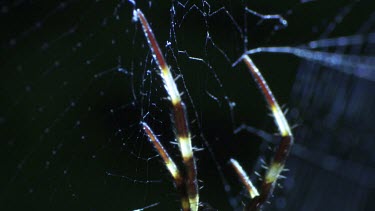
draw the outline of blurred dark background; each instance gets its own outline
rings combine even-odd
[[[0,20],[2,25],[0,63],[1,72],[0,137],[1,145],[0,210],[134,210],[151,206],[150,210],[179,210],[179,197],[173,186],[173,182],[139,126],[141,120],[149,123],[178,163],[180,159],[176,145],[170,143],[173,139],[173,131],[170,119],[170,106],[139,23],[132,21],[134,7],[130,1],[0,1]],[[260,158],[267,161],[272,155],[272,142],[277,141],[276,128],[260,93],[243,64],[232,66],[245,50],[262,46],[297,46],[316,40],[362,34],[369,35],[375,31],[375,4],[370,1],[273,1],[250,2],[232,1],[159,1],[137,2],[137,7],[142,9],[150,23],[175,76],[183,75],[176,81],[189,112],[194,145],[201,150],[196,152],[202,201],[219,210],[241,209],[241,202],[250,200],[227,162],[230,157],[236,158],[256,182],[255,170],[260,171]],[[374,77],[362,77],[289,55],[288,54],[257,54],[252,57],[264,75],[280,104],[288,110],[287,117],[294,130],[296,143],[287,164],[288,169],[266,210],[375,210],[374,128],[371,121],[375,118]],[[334,46],[319,50],[339,54],[351,54],[371,59],[374,54],[374,36],[369,36],[355,46]],[[281,14],[289,23],[284,29],[277,19],[264,20],[245,12],[245,7],[263,14]],[[242,124],[267,132],[267,136],[261,137],[246,131],[234,132]],[[224,192],[223,176],[231,188]]]

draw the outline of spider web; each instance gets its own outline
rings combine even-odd
[[[243,65],[232,66],[244,52],[250,50],[251,56],[264,75],[279,102],[290,110],[287,115],[291,125],[299,125],[295,130],[297,145],[287,166],[290,170],[267,209],[310,210],[325,208],[324,199],[316,196],[323,190],[315,187],[324,181],[334,189],[342,184],[350,183],[357,197],[349,203],[346,195],[334,196],[335,192],[329,192],[333,208],[343,204],[349,209],[371,209],[375,185],[369,181],[374,174],[373,133],[371,124],[374,114],[374,57],[375,6],[368,1],[344,1],[333,3],[310,1],[268,1],[264,2],[222,1],[101,1],[96,0],[74,1],[0,1],[1,20],[4,31],[1,35],[1,67],[2,71],[0,124],[2,165],[0,203],[4,210],[38,209],[71,210],[178,210],[180,202],[169,174],[141,129],[139,121],[147,121],[177,163],[180,159],[170,119],[170,105],[139,23],[132,21],[134,8],[141,8],[148,19],[170,67],[187,108],[198,164],[198,173],[201,201],[219,210],[241,210],[242,202],[249,199],[233,171],[227,164],[229,157],[237,158],[256,184],[259,178],[253,171],[262,173],[261,162],[267,162],[272,153],[269,149],[277,141],[276,128],[260,93]],[[315,172],[318,178],[310,187],[303,179]],[[359,173],[344,173],[354,169],[360,169]]]

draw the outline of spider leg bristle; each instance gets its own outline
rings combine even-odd
[[[175,83],[178,79],[182,78],[182,75],[181,74],[178,74],[177,77],[174,78]]]
[[[172,100],[168,97],[162,97],[161,99],[165,101],[170,101]]]
[[[175,141],[171,141],[169,142],[173,145],[177,145],[178,147],[178,143]]]
[[[289,108],[285,108],[287,109],[284,109],[283,114],[286,115],[288,114],[289,110]]]
[[[287,177],[280,174],[278,178],[281,179],[285,179]]]
[[[295,124],[290,127],[293,129],[294,129],[300,126],[299,124]]]
[[[193,151],[195,152],[204,151],[204,148],[200,147],[193,147]]]
[[[267,164],[263,158],[261,158],[258,160],[262,163],[260,164],[266,165],[267,165]]]
[[[267,170],[268,168],[269,167],[265,165],[261,165],[261,168]]]

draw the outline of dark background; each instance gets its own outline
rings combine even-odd
[[[1,147],[0,210],[133,210],[157,203],[151,210],[176,210],[179,206],[179,197],[174,189],[172,180],[138,125],[141,120],[149,122],[177,163],[180,159],[176,146],[170,143],[173,139],[173,131],[169,118],[170,106],[139,24],[132,22],[133,5],[126,1],[1,1],[1,44],[0,63],[1,73],[0,135]],[[230,200],[237,210],[248,197],[227,163],[230,157],[236,158],[256,182],[254,170],[260,170],[259,156],[267,160],[273,153],[267,148],[270,144],[259,137],[246,131],[233,133],[242,123],[272,134],[276,132],[276,128],[260,93],[243,65],[230,66],[245,51],[244,36],[248,38],[247,49],[263,46],[297,46],[313,40],[374,32],[375,22],[374,13],[375,5],[370,1],[307,1],[271,1],[243,3],[239,1],[179,2],[136,2],[147,17],[175,75],[184,75],[176,81],[188,109],[194,145],[204,150],[196,152],[201,190],[201,200],[220,210],[231,210]],[[288,55],[276,54],[259,54],[252,57],[264,75],[280,104],[289,109],[287,116],[291,125],[295,125],[296,144],[287,163],[289,170],[266,210],[374,210],[374,186],[374,130],[371,122],[375,117],[374,80],[354,76]],[[323,51],[364,56],[374,55],[372,42],[368,40],[356,46],[327,48]],[[288,22],[288,28],[276,30],[279,25],[277,20],[262,21],[258,18],[244,12],[245,6],[260,13],[269,14],[281,14]],[[224,176],[232,188],[225,193],[220,176]],[[230,15],[223,12],[211,13],[223,7]],[[201,58],[204,62],[192,59],[187,56]]]

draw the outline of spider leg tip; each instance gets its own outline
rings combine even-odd
[[[140,121],[139,124],[144,128],[146,125],[147,127],[147,123],[143,121]]]
[[[139,8],[137,8],[133,10],[133,15],[132,20],[135,22],[137,22],[139,18],[142,18],[140,17],[144,16],[142,12]]]
[[[132,20],[133,22],[137,22],[138,20],[138,13],[136,9],[133,10],[133,15]]]

